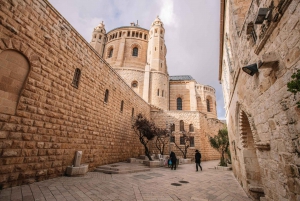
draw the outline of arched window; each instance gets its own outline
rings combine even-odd
[[[210,102],[209,99],[206,99],[207,111],[207,112],[211,112],[210,106]]]
[[[133,48],[132,56],[138,56],[138,48],[136,47]]]
[[[157,91],[157,96],[159,96],[159,88]]]
[[[79,84],[79,81],[81,73],[80,69],[76,68],[74,74],[72,84],[73,87],[78,88]]]
[[[105,92],[104,102],[107,103],[108,101],[109,94],[109,90],[107,88]]]
[[[180,131],[184,131],[184,124],[183,120],[180,120]]]
[[[131,85],[132,88],[137,88],[138,86],[138,82],[137,81],[133,81]]]
[[[147,34],[145,34],[144,37],[145,41],[147,38]]]
[[[142,33],[141,34],[140,32],[139,37],[142,38]]]
[[[123,112],[124,101],[122,99],[121,104],[120,111]]]
[[[190,124],[189,127],[189,132],[194,132],[194,128],[193,124]]]
[[[134,115],[134,108],[132,108],[132,118]]]
[[[112,47],[109,51],[108,58],[111,58],[113,54],[113,49]]]
[[[182,100],[179,96],[179,98],[177,98],[177,110],[182,110]]]

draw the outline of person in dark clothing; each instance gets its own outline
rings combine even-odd
[[[172,160],[171,170],[173,170],[173,166],[175,171],[176,169],[176,163],[177,159],[175,153],[172,151],[171,150],[170,157],[171,162]]]
[[[200,164],[201,162],[201,154],[198,150],[194,151],[196,152],[195,155],[196,170],[197,172],[198,170],[198,165],[200,168],[202,172],[202,168]]]

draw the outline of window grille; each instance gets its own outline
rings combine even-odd
[[[79,80],[80,78],[81,72],[79,68],[76,68],[74,74],[72,84],[73,87],[78,88],[79,84]]]

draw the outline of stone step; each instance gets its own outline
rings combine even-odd
[[[97,172],[101,172],[109,174],[119,174],[134,173],[139,172],[150,171],[150,168],[142,167],[144,168],[130,168],[110,169],[98,167],[93,171]]]

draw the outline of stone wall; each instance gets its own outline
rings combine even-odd
[[[227,84],[223,88],[226,92],[226,98],[227,121],[233,161],[233,170],[236,177],[247,193],[256,199],[263,196],[267,200],[300,200],[300,180],[299,137],[300,126],[299,122],[300,112],[295,103],[299,100],[299,95],[295,96],[287,91],[287,84],[291,79],[291,74],[300,68],[300,4],[297,0],[273,1],[273,8],[270,22],[266,20],[261,24],[253,25],[257,15],[259,8],[267,8],[272,5],[272,1],[268,0],[254,1],[248,7],[249,11],[246,16],[239,16],[233,11],[240,7],[244,10],[243,2],[228,1],[225,8],[227,13],[225,21],[222,69],[227,68],[226,74],[222,74],[222,84]],[[264,62],[255,75],[250,76],[240,69],[244,66],[259,63]],[[253,37],[253,30],[258,38]],[[245,22],[242,27],[241,21]]]
[[[144,151],[131,127],[132,113],[133,107],[135,114],[142,112],[146,117],[150,117],[150,106],[132,90],[121,78],[47,1],[41,0],[30,0],[20,1],[0,1],[0,70],[1,80],[5,80],[0,89],[1,98],[0,129],[0,187],[5,187],[34,182],[63,175],[67,165],[72,165],[75,151],[79,150],[83,151],[82,163],[88,163],[90,170],[99,165],[122,161],[130,157],[136,157]],[[81,73],[78,84],[73,80],[75,69],[79,69]],[[105,90],[109,90],[108,100],[104,102]],[[124,106],[121,112],[121,103],[123,99]]]

